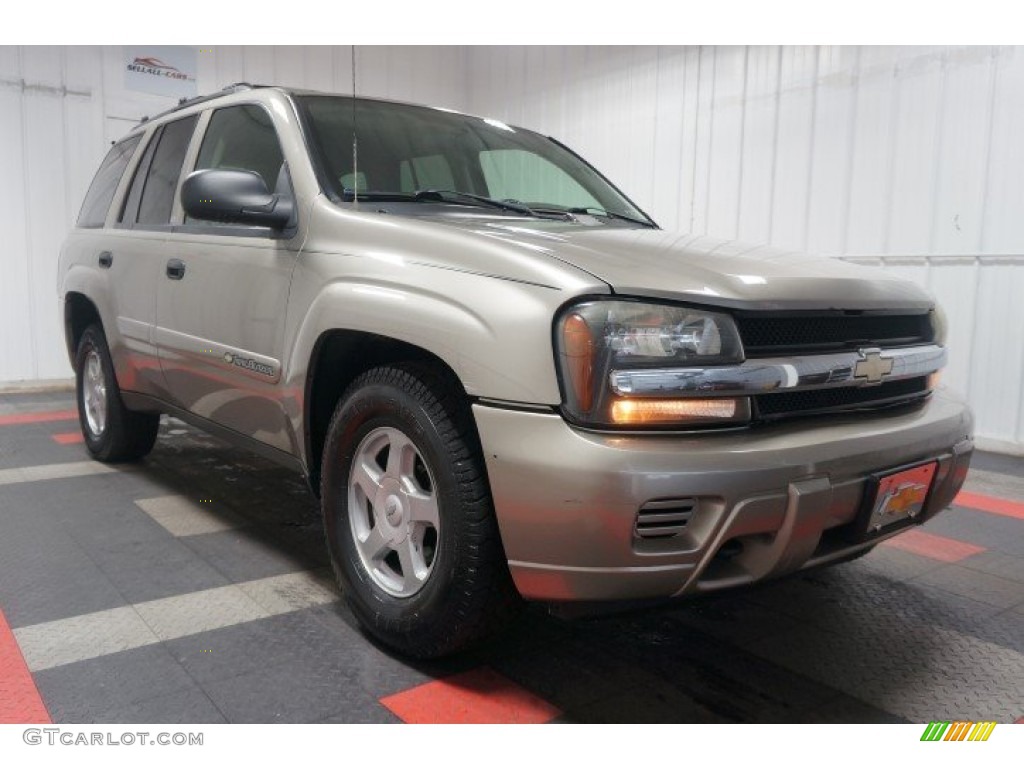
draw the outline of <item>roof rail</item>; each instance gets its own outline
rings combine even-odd
[[[137,125],[141,125],[151,121],[173,113],[179,110],[217,98],[241,91],[267,87],[263,85],[256,85],[245,82],[239,82],[227,86],[215,93],[197,96],[192,98],[181,98],[176,106],[152,116],[146,116],[142,117]]]

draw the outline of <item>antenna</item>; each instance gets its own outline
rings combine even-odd
[[[353,203],[358,206],[358,177],[357,154],[356,107],[356,47],[353,43],[351,47],[352,81],[352,141],[353,163]]]

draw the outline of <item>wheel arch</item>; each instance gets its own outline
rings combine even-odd
[[[84,294],[76,291],[70,291],[65,295],[64,306],[64,321],[65,339],[69,360],[74,368],[77,349],[83,333],[91,324],[99,324],[105,333],[102,318],[95,303]]]
[[[310,486],[318,495],[321,463],[328,426],[340,399],[351,383],[361,374],[374,368],[389,364],[412,363],[430,367],[458,390],[461,396],[466,397],[466,391],[459,377],[451,366],[435,353],[411,343],[390,337],[364,331],[340,329],[333,329],[322,332],[314,344],[308,366],[305,387],[303,422],[304,448]]]

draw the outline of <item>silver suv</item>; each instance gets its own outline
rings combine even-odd
[[[426,658],[456,651],[492,631],[527,601],[600,601],[692,595],[849,559],[947,507],[964,481],[972,450],[972,418],[964,403],[937,385],[946,356],[942,315],[926,292],[903,280],[833,260],[664,231],[587,162],[555,140],[524,129],[446,110],[269,87],[238,85],[145,121],[109,150],[60,257],[60,296],[86,446],[101,462],[139,459],[154,446],[160,413],[169,413],[303,473],[321,499],[327,544],[345,598],[370,633],[402,652]]]

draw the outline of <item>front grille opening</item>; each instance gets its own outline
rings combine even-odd
[[[675,537],[683,533],[694,514],[697,508],[697,500],[693,498],[649,501],[642,506],[638,512],[635,526],[635,533],[638,538],[645,539],[666,539]]]
[[[763,420],[775,419],[790,415],[811,414],[872,407],[882,407],[920,399],[928,393],[928,377],[915,377],[868,387],[848,387],[792,392],[779,392],[754,396],[756,418]]]
[[[831,313],[810,312],[781,314],[739,312],[735,317],[747,358],[763,357],[792,353],[826,352],[865,346],[891,347],[930,343],[934,341],[934,329],[929,314],[892,314],[835,312]]]

